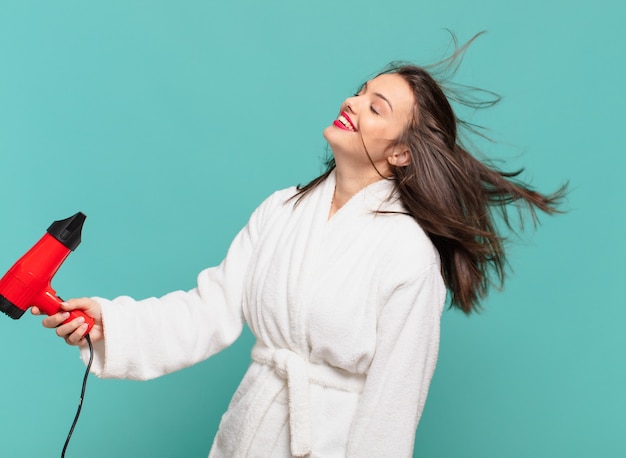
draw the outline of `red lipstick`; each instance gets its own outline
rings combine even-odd
[[[351,132],[356,132],[357,130],[352,121],[346,112],[341,112],[339,116],[333,123],[337,128]]]
[[[345,111],[340,114],[348,121],[348,122],[354,131],[358,131],[357,130],[353,122],[346,112]]]

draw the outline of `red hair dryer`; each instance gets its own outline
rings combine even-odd
[[[36,306],[45,314],[52,315],[60,311],[62,301],[51,286],[51,281],[59,268],[69,254],[80,244],[82,227],[87,216],[80,212],[69,218],[53,222],[44,235],[27,253],[20,258],[0,280],[0,311],[15,319],[19,319],[29,307]],[[80,316],[84,317],[88,326],[86,334],[90,331],[94,324],[94,319],[80,310],[70,311],[70,317],[64,322],[66,323]]]

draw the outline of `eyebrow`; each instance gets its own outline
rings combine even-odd
[[[393,112],[393,107],[391,103],[383,94],[376,92],[372,94],[378,97],[385,101],[389,106],[392,112]],[[363,91],[364,89],[366,93],[367,91],[367,82],[363,84],[362,89]]]

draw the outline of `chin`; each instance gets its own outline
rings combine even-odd
[[[326,140],[326,141],[330,143],[330,142],[332,140],[328,139],[333,137],[333,133],[332,131],[334,128],[334,126],[330,125],[331,126],[327,126],[323,131],[323,136]]]
[[[323,136],[329,145],[332,150],[345,148],[349,146],[344,132],[332,125],[325,128],[323,132]]]

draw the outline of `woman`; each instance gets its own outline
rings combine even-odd
[[[505,205],[514,201],[526,202],[534,217],[534,207],[552,213],[563,191],[546,197],[511,179],[517,174],[504,174],[477,161],[461,145],[457,133],[458,121],[442,88],[425,69],[410,65],[394,66],[364,84],[356,95],[345,100],[335,121],[323,133],[333,153],[327,172],[302,188],[290,188],[274,193],[253,213],[247,226],[236,236],[223,263],[199,273],[197,288],[139,301],[124,296],[116,299],[70,299],[63,312],[42,321],[70,344],[82,344],[86,326],[78,319],[60,326],[71,309],[82,308],[97,321],[90,334],[96,352],[92,370],[99,376],[147,380],[202,361],[233,343],[247,322],[256,339],[250,366],[221,421],[210,457],[272,456],[353,457],[411,456],[417,426],[437,360],[440,318],[448,288],[452,304],[470,314],[487,291],[491,270],[502,280],[505,257],[501,239],[492,220],[491,207],[501,209],[506,217]],[[467,44],[453,55],[451,63],[463,52]]]

